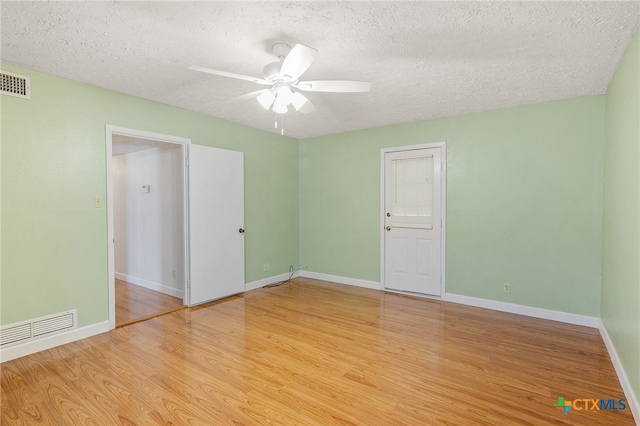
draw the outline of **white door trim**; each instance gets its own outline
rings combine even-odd
[[[113,181],[112,171],[113,135],[121,135],[183,145],[182,150],[183,164],[186,164],[187,152],[187,146],[191,143],[191,139],[187,138],[127,128],[109,125],[106,125],[106,167],[107,171],[106,178],[106,198],[107,210],[108,244],[108,315],[109,329],[115,329],[115,264],[114,241]],[[187,255],[188,239],[187,217],[188,189],[187,168],[183,167],[184,176],[183,180],[184,184],[183,215],[184,219],[184,244],[185,250],[184,257],[185,273],[184,282],[186,287],[188,275],[188,259]],[[186,304],[188,301],[187,288],[184,289],[185,299]]]
[[[442,167],[441,176],[442,195],[441,206],[442,229],[441,242],[441,273],[442,277],[440,297],[437,299],[446,300],[445,282],[446,283],[445,269],[446,257],[446,163],[446,142],[437,142],[435,143],[429,143],[413,145],[385,148],[381,149],[380,158],[380,209],[379,213],[380,221],[380,280],[382,289],[386,289],[385,276],[385,221],[384,217],[385,213],[385,200],[384,196],[385,182],[385,154],[395,152],[415,150],[430,148],[441,148],[441,154]]]

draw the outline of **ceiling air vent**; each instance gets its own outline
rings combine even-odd
[[[30,81],[29,77],[11,73],[0,70],[0,93],[26,99],[30,99]]]

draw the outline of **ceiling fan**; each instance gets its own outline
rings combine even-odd
[[[297,111],[307,114],[316,110],[311,102],[299,91],[349,93],[370,91],[371,83],[362,81],[330,80],[298,81],[302,74],[310,67],[318,52],[317,50],[301,44],[296,44],[292,49],[289,45],[282,43],[273,44],[272,52],[279,60],[263,67],[264,78],[260,78],[196,66],[190,66],[189,69],[212,74],[249,81],[262,85],[271,87],[249,93],[227,101],[228,102],[238,102],[254,98],[267,110],[272,109],[275,113],[284,114],[288,112],[290,104]]]

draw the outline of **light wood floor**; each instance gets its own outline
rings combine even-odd
[[[136,285],[117,279],[115,281],[116,327],[118,327],[140,321],[171,312],[184,307],[182,299]]]
[[[625,398],[597,330],[448,303],[421,299],[307,279],[295,279],[293,284],[256,290],[217,303],[179,311],[1,364],[1,425],[19,424],[176,425],[472,425],[634,425],[630,411],[571,411],[566,415],[553,407],[560,395],[569,400],[581,398]]]

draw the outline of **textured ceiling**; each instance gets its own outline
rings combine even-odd
[[[253,83],[190,71],[187,66],[196,65],[261,77],[262,67],[275,59],[270,50],[275,42],[300,43],[316,48],[320,53],[302,80],[349,79],[372,81],[372,92],[352,94],[307,93],[318,110],[311,114],[288,113],[284,120],[286,135],[302,138],[566,98],[604,93],[638,24],[639,2],[173,2],[1,2],[2,61],[43,72],[188,109],[268,131],[274,131],[274,113],[261,108],[255,100],[226,105],[224,101],[264,87]]]

